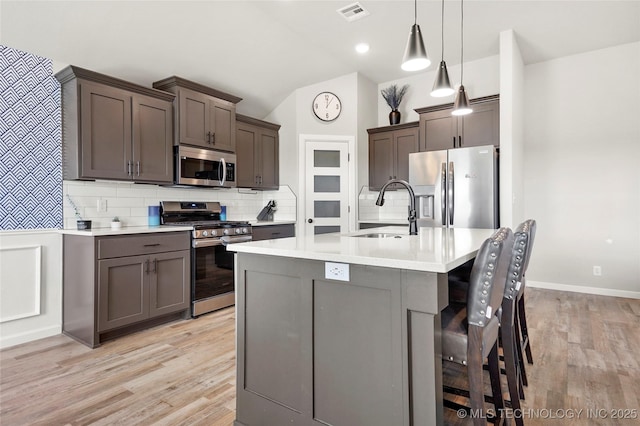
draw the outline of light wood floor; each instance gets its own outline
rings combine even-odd
[[[181,425],[231,426],[235,417],[235,363],[234,340],[235,312],[232,307],[193,320],[179,321],[114,340],[92,350],[62,335],[17,346],[0,351],[0,424],[5,425]],[[565,409],[584,410],[578,419],[549,419],[549,412],[542,411],[525,418],[526,425],[640,425],[640,412],[635,420],[611,420],[612,409],[640,410],[640,300],[625,299],[527,288],[527,310],[535,364],[528,366],[529,383],[523,407],[534,409],[561,410]],[[460,420],[453,410],[445,410],[447,425],[468,424],[468,419]],[[609,415],[607,419],[587,418],[586,409],[598,410]]]

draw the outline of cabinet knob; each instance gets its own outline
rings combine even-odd
[[[311,218],[309,218],[308,221],[308,223],[313,223],[313,219]]]

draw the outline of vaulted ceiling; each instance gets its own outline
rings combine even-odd
[[[357,71],[377,84],[409,75],[400,65],[409,30],[414,21],[414,1],[363,0],[358,2],[371,14],[350,23],[336,12],[356,0],[332,1],[186,1],[141,0],[137,1],[62,1],[0,0],[0,44],[53,59],[62,64],[72,64],[148,86],[155,81],[175,74],[244,98],[238,106],[238,112],[262,118],[297,88]],[[515,31],[524,61],[528,64],[640,40],[640,1],[505,1],[466,0],[464,8],[464,60],[468,61],[499,54],[499,32],[510,29]],[[433,68],[441,57],[441,2],[437,0],[419,0],[417,6],[418,19]],[[445,59],[449,66],[460,63],[460,0],[446,0],[444,28]],[[357,42],[366,42],[372,47],[366,55],[358,55],[353,48]]]

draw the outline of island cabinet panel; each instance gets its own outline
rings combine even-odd
[[[246,311],[245,346],[247,350],[245,360],[245,377],[244,386],[246,390],[276,402],[295,411],[302,411],[301,340],[303,333],[301,328],[302,307],[301,293],[302,287],[299,278],[260,272],[247,272],[245,292]],[[267,340],[264,336],[270,336]]]
[[[349,264],[349,282],[325,279],[325,261],[241,253],[236,254],[237,340],[237,425],[358,425],[377,426],[423,424],[442,424],[442,381],[433,374],[441,374],[440,360],[434,358],[434,340],[439,330],[440,313],[438,274]]]
[[[313,387],[314,403],[314,418],[324,423],[334,425],[346,424],[351,425],[401,425],[403,416],[402,401],[402,356],[400,287],[386,288],[383,283],[400,282],[400,271],[381,271],[377,268],[352,268],[353,276],[348,286],[336,281],[313,280],[313,330],[314,342],[313,359],[314,381]]]

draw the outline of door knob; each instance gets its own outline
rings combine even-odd
[[[313,219],[309,218],[308,221],[308,223],[313,223]]]

